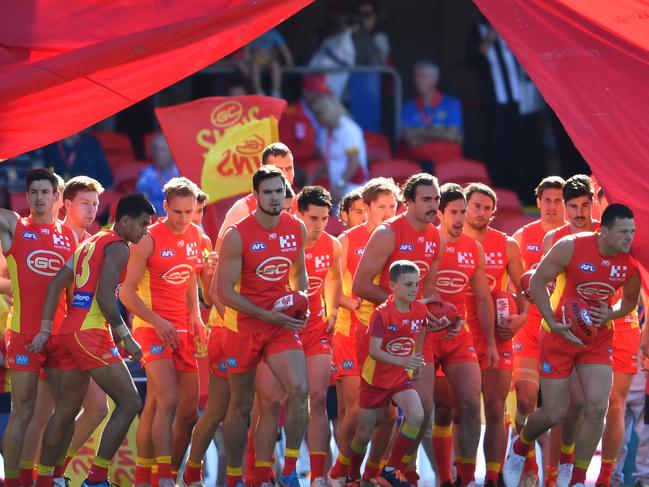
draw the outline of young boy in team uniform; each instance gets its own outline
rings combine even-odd
[[[352,482],[360,479],[360,467],[380,412],[392,402],[404,412],[404,421],[395,439],[386,465],[377,479],[382,486],[406,487],[410,485],[403,473],[410,462],[409,452],[415,444],[424,416],[423,408],[413,380],[414,372],[424,365],[420,335],[427,318],[427,306],[417,300],[420,270],[412,261],[398,260],[390,266],[390,287],[393,292],[384,303],[378,306],[372,314],[368,331],[370,337],[369,354],[363,365],[359,399],[359,424],[351,444],[350,475]]]

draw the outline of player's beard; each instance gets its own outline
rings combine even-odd
[[[262,212],[270,216],[276,216],[280,215],[283,209],[282,205],[280,203],[277,207],[277,209],[271,208],[264,208],[264,206],[260,204],[259,203],[258,207]]]

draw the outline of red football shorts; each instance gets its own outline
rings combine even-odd
[[[256,327],[248,328],[236,332],[230,329],[226,329],[223,339],[223,346],[226,352],[226,362],[228,373],[244,373],[256,367],[263,357],[293,350],[304,350],[298,333],[275,325],[259,322]]]
[[[356,353],[356,341],[355,330],[351,328],[349,337],[339,333],[334,334],[332,342],[333,342],[333,359],[337,373],[337,378],[345,376],[359,376],[360,374]]]
[[[225,334],[225,328],[220,326],[211,328],[208,341],[208,348],[209,370],[212,375],[227,379],[226,355],[223,346],[223,341]]]
[[[5,363],[7,368],[13,370],[35,372],[40,372],[45,365],[48,355],[48,351],[53,349],[54,346],[49,343],[43,351],[35,354],[27,350],[27,346],[33,341],[34,335],[28,335],[7,329],[5,338],[6,344],[6,354]],[[50,341],[56,341],[55,337],[50,337]]]
[[[92,329],[88,330],[81,330],[77,332],[59,335],[59,348],[61,352],[60,370],[81,370],[85,371],[105,366],[122,361],[122,359],[112,337],[111,332],[107,329]]]
[[[640,337],[641,331],[639,327],[631,328],[619,328],[614,325],[613,340],[613,371],[616,372],[633,374],[637,373],[638,363],[638,352],[640,344]]]
[[[598,332],[596,339],[590,344],[583,347],[574,344],[555,333],[549,332],[543,328],[540,333],[540,360],[539,367],[541,377],[557,379],[569,378],[575,365],[590,364],[612,365],[612,343],[613,331],[603,326]]]
[[[517,356],[521,356],[530,357],[538,359],[540,355],[540,343],[539,338],[541,323],[542,319],[540,315],[530,313],[527,320],[521,329],[516,334],[513,339],[513,353]]]
[[[179,343],[176,348],[165,346],[162,340],[158,335],[154,328],[143,327],[139,327],[133,331],[134,338],[141,345],[143,352],[142,364],[145,368],[147,364],[157,360],[161,360],[165,359],[172,360],[176,370],[182,372],[197,372],[198,368],[195,356],[195,346],[193,338],[185,331],[178,331],[178,339]]]
[[[326,319],[322,315],[308,321],[305,328],[300,334],[300,339],[302,343],[306,358],[317,355],[331,355],[332,351],[331,340],[331,335],[326,331],[327,325]]]
[[[513,356],[512,352],[513,346],[511,339],[502,341],[497,339],[497,343],[496,343],[498,354],[500,359],[495,370],[513,371]],[[476,349],[476,353],[480,364],[481,370],[487,370],[486,355],[486,343],[480,338],[474,336],[473,339]]]
[[[399,387],[387,389],[378,387],[368,384],[365,380],[361,378],[361,381],[359,397],[359,406],[364,409],[374,409],[387,407],[390,403],[393,396],[398,393],[405,390],[414,389],[414,381],[410,380],[406,381]]]
[[[446,333],[446,329],[427,335],[426,340],[431,335],[431,341],[429,342],[432,346],[433,355],[436,366],[444,367],[451,364],[460,363],[477,363],[478,359],[472,337],[465,325],[460,330],[457,336],[450,340],[445,339]],[[429,357],[431,352],[428,352]]]
[[[370,338],[368,332],[368,326],[360,322],[356,322],[356,353],[358,365],[360,370],[362,371],[364,363],[369,355],[369,342]]]

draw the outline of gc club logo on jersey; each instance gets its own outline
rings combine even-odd
[[[186,282],[190,278],[192,270],[191,266],[187,264],[179,264],[172,267],[162,274],[161,278],[170,284],[175,285],[180,285]]]
[[[419,281],[420,280],[428,273],[429,269],[430,268],[428,263],[424,261],[418,260],[412,261],[418,266],[420,273]]]
[[[285,257],[278,256],[274,256],[265,260],[258,265],[255,271],[256,275],[262,279],[273,282],[281,280],[288,272],[292,264],[291,260]]]
[[[580,263],[579,265],[579,269],[582,271],[590,273],[592,273],[596,271],[596,267],[594,264],[588,263]]]
[[[253,252],[258,252],[262,251],[266,249],[266,244],[263,242],[259,241],[257,242],[253,242],[250,247]]]
[[[297,242],[295,234],[286,234],[288,235],[283,235],[279,237],[280,247],[280,252],[288,252],[297,250]]]
[[[468,284],[468,279],[466,275],[459,271],[448,269],[438,270],[436,277],[435,286],[438,291],[444,293],[453,294],[461,292],[465,289]]]
[[[29,269],[38,274],[49,277],[55,276],[60,269],[65,265],[65,260],[61,255],[53,251],[47,250],[34,250],[27,257],[26,262]]]
[[[398,337],[388,342],[385,347],[387,352],[395,356],[407,356],[411,355],[414,349],[415,344],[415,340],[411,338],[407,337]]]
[[[577,293],[581,298],[592,301],[605,300],[614,295],[616,291],[614,287],[608,284],[597,281],[589,281],[591,282],[582,283],[576,286]]]
[[[26,231],[22,233],[22,238],[26,240],[31,240],[35,241],[39,239],[38,233],[30,231]]]
[[[403,252],[410,252],[414,250],[414,246],[412,244],[408,243],[404,243],[400,245],[399,250]]]
[[[55,248],[64,250],[68,250],[71,248],[70,244],[70,240],[67,236],[56,233],[52,235],[53,245]]]
[[[176,256],[174,250],[170,249],[162,249],[160,254],[162,258],[168,258]]]
[[[73,298],[72,307],[87,309],[90,309],[93,299],[93,293],[75,291]]]

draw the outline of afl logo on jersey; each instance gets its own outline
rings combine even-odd
[[[164,273],[162,274],[161,278],[168,283],[174,285],[180,285],[186,282],[190,278],[192,270],[191,266],[187,264],[179,264],[169,269]]]
[[[39,239],[39,237],[37,233],[28,231],[24,231],[22,235],[22,238],[26,240],[34,240],[34,241]]]
[[[288,272],[292,264],[291,260],[285,257],[275,256],[265,260],[258,265],[255,272],[257,276],[264,280],[273,282],[281,280]]]
[[[414,248],[413,245],[408,243],[405,243],[400,245],[399,250],[403,252],[409,252],[413,251]]]
[[[35,250],[28,255],[26,261],[28,268],[34,272],[41,275],[51,277],[55,276],[60,269],[65,265],[65,261],[63,257],[54,251],[44,250]]]
[[[415,343],[414,339],[406,337],[399,337],[388,342],[385,347],[387,352],[395,356],[410,356],[413,351]]]
[[[466,275],[459,271],[446,269],[448,270],[438,270],[436,277],[435,286],[439,292],[451,294],[462,292],[466,287],[468,283],[468,279]]]
[[[594,265],[590,263],[582,263],[579,265],[579,269],[582,271],[586,272],[591,273],[595,272],[596,268],[595,265]]]
[[[529,244],[526,246],[526,250],[530,252],[534,252],[536,253],[541,251],[541,249],[539,245],[537,244]]]
[[[175,256],[175,252],[171,249],[163,249],[161,252],[161,257],[166,258],[173,257]]]
[[[266,245],[264,242],[258,241],[260,242],[253,242],[250,247],[253,252],[258,252],[262,251],[266,249]]]

